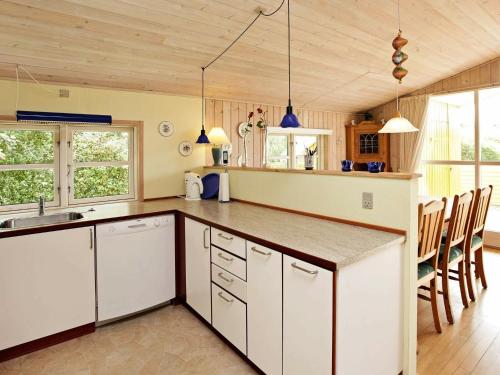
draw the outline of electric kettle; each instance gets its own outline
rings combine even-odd
[[[199,175],[195,173],[191,172],[187,172],[185,175],[185,183],[186,195],[185,200],[201,200],[200,196],[203,192],[203,184]]]

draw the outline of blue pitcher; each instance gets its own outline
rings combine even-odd
[[[353,169],[353,165],[355,163],[351,160],[342,160],[341,163],[341,167],[342,171],[347,172],[352,171]]]

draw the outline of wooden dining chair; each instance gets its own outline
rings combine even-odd
[[[465,258],[464,251],[468,225],[472,209],[473,192],[467,192],[459,196],[454,195],[452,210],[447,229],[444,243],[441,244],[440,255],[438,263],[438,273],[442,278],[442,291],[447,319],[450,324],[454,324],[454,317],[450,302],[449,279],[459,281],[462,301],[464,307],[469,307],[465,277]],[[450,273],[458,274],[458,278],[454,277]],[[451,269],[458,264],[458,270]]]
[[[483,288],[487,289],[487,283],[484,269],[483,254],[483,238],[486,219],[491,199],[493,186],[491,185],[483,189],[478,188],[475,194],[465,245],[465,262],[467,283],[470,300],[475,301],[475,291],[472,274],[472,265],[475,265],[475,278],[480,278]]]
[[[418,297],[431,302],[433,316],[435,328],[438,333],[442,333],[440,322],[437,303],[437,286],[436,284],[438,276],[437,272],[440,244],[441,246],[441,237],[447,201],[444,197],[441,201],[432,201],[424,205],[419,203],[418,210],[418,226],[419,230],[418,245],[418,276],[417,287],[430,291],[430,298],[422,294],[418,293]],[[423,286],[430,281],[430,288]]]

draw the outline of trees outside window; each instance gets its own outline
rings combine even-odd
[[[84,126],[60,124],[50,125],[23,125],[16,123],[2,123],[0,127],[0,210],[26,209],[35,207],[40,196],[44,196],[48,206],[61,206],[102,201],[133,199],[135,195],[135,157],[134,132],[133,127]]]

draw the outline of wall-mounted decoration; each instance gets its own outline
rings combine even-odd
[[[189,141],[184,141],[179,144],[179,153],[183,156],[188,156],[192,154],[193,148],[193,144]]]
[[[160,134],[164,137],[170,137],[174,132],[174,126],[172,122],[168,121],[161,121],[158,128]]]

